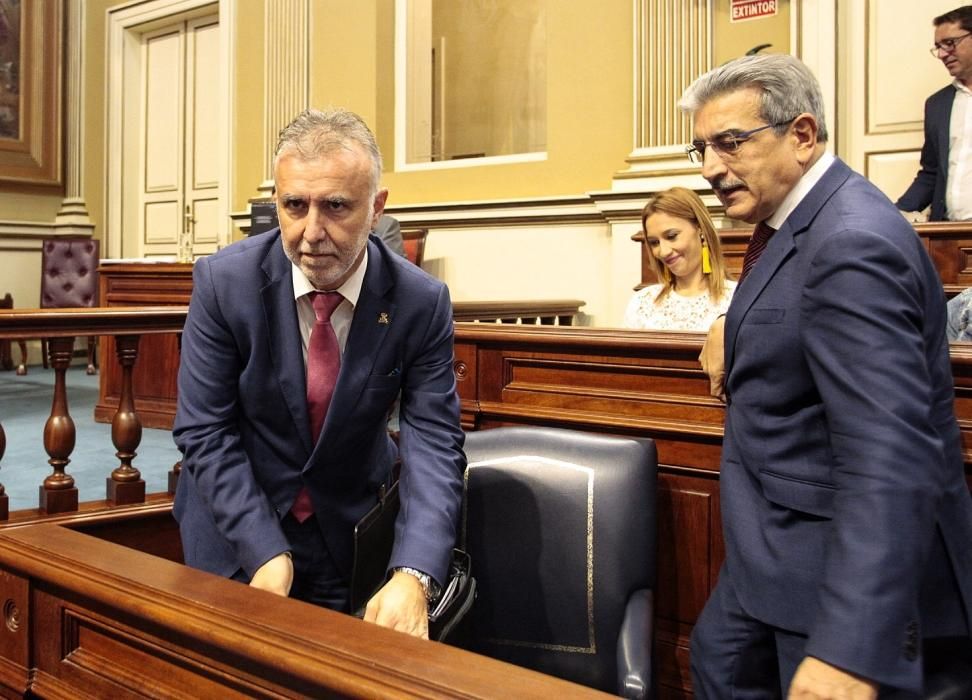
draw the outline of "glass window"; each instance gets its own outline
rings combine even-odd
[[[546,45],[545,0],[398,0],[399,37],[400,42],[397,104],[399,156],[398,165],[456,162],[462,160],[541,154],[546,150]]]

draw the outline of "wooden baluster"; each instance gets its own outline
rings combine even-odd
[[[7,520],[9,515],[9,497],[6,495],[4,486],[0,483],[0,520]],[[0,423],[0,461],[1,463],[5,452],[6,442],[5,431]]]
[[[138,469],[131,465],[142,437],[142,426],[135,409],[132,379],[133,367],[137,359],[139,339],[139,335],[121,335],[116,337],[116,353],[119,364],[122,368],[122,384],[118,407],[112,419],[112,441],[117,450],[116,455],[121,462],[106,480],[107,499],[117,505],[145,503],[145,484]]]
[[[43,483],[39,488],[39,508],[49,513],[59,513],[78,510],[78,492],[73,477],[65,472],[75,445],[76,429],[68,410],[65,380],[65,372],[70,363],[73,351],[74,337],[67,338],[52,338],[48,343],[50,362],[55,372],[55,385],[51,414],[44,427],[44,446],[50,458],[49,463],[55,472],[45,478]]]

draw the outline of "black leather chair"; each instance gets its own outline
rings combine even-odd
[[[605,436],[552,428],[514,427],[468,433],[462,545],[470,554],[479,592],[469,618],[468,640],[464,645],[477,652],[625,697],[640,698],[652,696],[652,630],[656,540],[655,497],[657,458],[652,440]]]

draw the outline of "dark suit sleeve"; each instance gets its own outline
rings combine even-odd
[[[388,249],[397,254],[403,256],[405,256],[403,238],[399,221],[395,218],[388,215],[382,215],[379,220],[374,232],[377,237],[385,244]]]
[[[441,583],[445,580],[452,549],[455,544],[465,458],[462,448],[464,435],[460,427],[459,405],[453,367],[453,327],[452,308],[447,289],[443,284],[439,289],[429,321],[408,364],[403,382],[400,416],[400,438],[402,465],[400,488],[402,508],[396,527],[396,540],[389,567],[409,566],[428,573]]]
[[[945,448],[938,431],[944,414],[951,410],[951,397],[929,365],[928,356],[942,358],[944,338],[931,338],[925,327],[941,328],[945,318],[925,320],[936,307],[928,273],[915,262],[921,255],[916,241],[914,250],[904,251],[883,236],[859,231],[843,231],[822,245],[812,263],[801,306],[801,337],[806,359],[825,410],[833,465],[834,513],[832,521],[818,524],[826,530],[823,577],[819,592],[820,610],[810,630],[807,653],[840,667],[887,684],[903,683],[915,667],[901,656],[906,631],[917,623],[918,584],[935,532],[936,510],[946,478]]]
[[[179,372],[178,407],[174,437],[183,455],[183,469],[190,474],[198,497],[208,509],[218,532],[233,547],[244,570],[250,576],[265,562],[290,548],[273,507],[254,475],[249,459],[241,443],[238,418],[239,410],[238,386],[241,362],[236,341],[219,305],[227,302],[218,298],[209,261],[204,259],[197,262],[194,269],[192,298],[182,338],[181,361]]]
[[[932,203],[940,165],[938,161],[939,146],[938,142],[940,126],[935,117],[934,96],[925,101],[924,118],[924,131],[925,137],[920,159],[920,168],[910,186],[896,203],[897,208],[904,211],[922,211]]]

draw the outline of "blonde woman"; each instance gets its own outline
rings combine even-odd
[[[712,322],[728,308],[736,284],[727,274],[719,240],[704,204],[696,193],[686,188],[675,187],[658,194],[647,203],[642,212],[642,228],[652,270],[663,283],[650,285],[634,293],[626,308],[623,325],[627,328],[680,331],[707,331]]]

